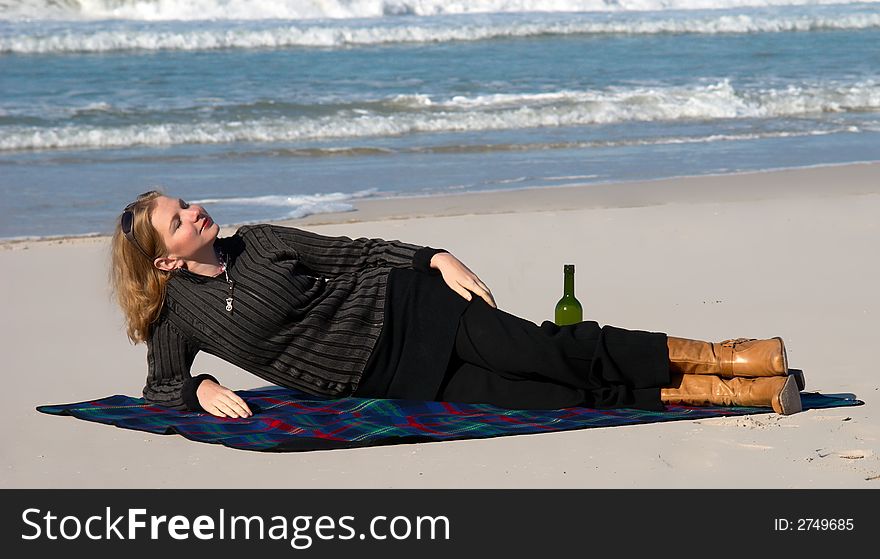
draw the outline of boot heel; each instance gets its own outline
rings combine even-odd
[[[773,397],[772,402],[772,406],[775,412],[781,415],[790,415],[802,411],[802,404],[797,383],[794,376],[790,375],[786,379],[782,389],[778,394]]]
[[[803,391],[805,388],[805,377],[803,371],[798,369],[789,369],[788,376],[793,377],[795,380],[799,391]]]

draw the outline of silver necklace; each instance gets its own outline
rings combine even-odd
[[[225,308],[230,314],[233,310],[234,292],[234,282],[230,279],[228,275],[226,259],[224,257],[223,253],[218,248],[218,256],[220,260],[222,269],[229,289],[228,296],[225,300],[226,304]]]

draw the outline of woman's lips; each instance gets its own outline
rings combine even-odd
[[[209,227],[213,224],[213,222],[210,217],[206,216],[205,216],[204,220],[200,233]]]

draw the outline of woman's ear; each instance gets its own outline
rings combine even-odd
[[[161,270],[166,271],[173,271],[182,267],[185,267],[183,261],[178,258],[161,257],[155,259],[154,262],[155,267]]]

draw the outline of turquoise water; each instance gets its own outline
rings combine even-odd
[[[526,1],[472,3],[485,13],[446,13],[441,2],[386,1],[383,14],[369,18],[377,3],[253,1],[245,13],[236,1],[206,0],[186,3],[133,1],[17,3],[0,0],[0,238],[109,232],[121,207],[138,193],[160,184],[170,193],[205,203],[220,222],[257,221],[351,209],[353,199],[577,184],[880,160],[880,3],[734,7],[706,11],[707,2],[662,2],[687,9],[628,10],[626,3],[556,2],[553,7],[579,11],[533,12]],[[662,3],[643,0],[637,6],[659,7]]]

